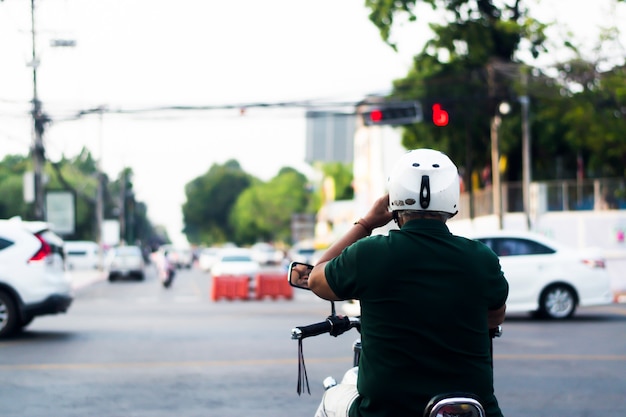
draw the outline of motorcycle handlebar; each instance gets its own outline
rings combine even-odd
[[[489,333],[491,338],[501,337],[502,333],[502,326],[499,325],[495,328],[489,329]]]
[[[355,327],[359,328],[360,324],[360,319],[356,317],[349,317],[329,316],[326,321],[304,326],[299,326],[292,329],[292,339],[302,339],[323,334],[328,333],[335,337]]]
[[[292,339],[302,339],[328,333],[335,337],[344,333],[354,327],[360,330],[360,317],[349,317],[329,316],[326,321],[304,326],[299,326],[292,329]],[[497,327],[489,330],[489,334],[492,339],[502,335],[502,327],[498,325]]]

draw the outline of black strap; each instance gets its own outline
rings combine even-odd
[[[310,389],[303,354],[302,339],[298,339],[298,373],[297,392],[300,396],[303,390],[305,386],[309,395],[310,395]]]

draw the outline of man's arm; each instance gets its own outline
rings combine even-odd
[[[328,248],[314,267],[310,274],[308,283],[309,287],[315,294],[324,299],[336,301],[340,300],[330,287],[326,279],[325,272],[325,267],[327,262],[341,254],[344,249],[359,240],[370,235],[373,229],[379,227],[384,226],[392,220],[392,213],[388,210],[389,204],[389,196],[386,194],[377,200],[366,215],[358,222],[353,225],[344,236]]]

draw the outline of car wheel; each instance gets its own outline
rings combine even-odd
[[[14,301],[7,293],[0,291],[0,337],[8,336],[12,334],[18,329],[18,325],[19,321],[17,307]]]
[[[553,285],[544,290],[540,298],[540,307],[539,312],[542,317],[553,319],[563,319],[571,317],[574,313],[577,303],[577,298],[575,292],[571,287],[564,285]]]

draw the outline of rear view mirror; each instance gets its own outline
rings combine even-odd
[[[308,284],[308,279],[311,272],[313,268],[313,265],[297,262],[292,262],[289,267],[288,280],[290,285],[297,288],[305,289],[309,289]]]

